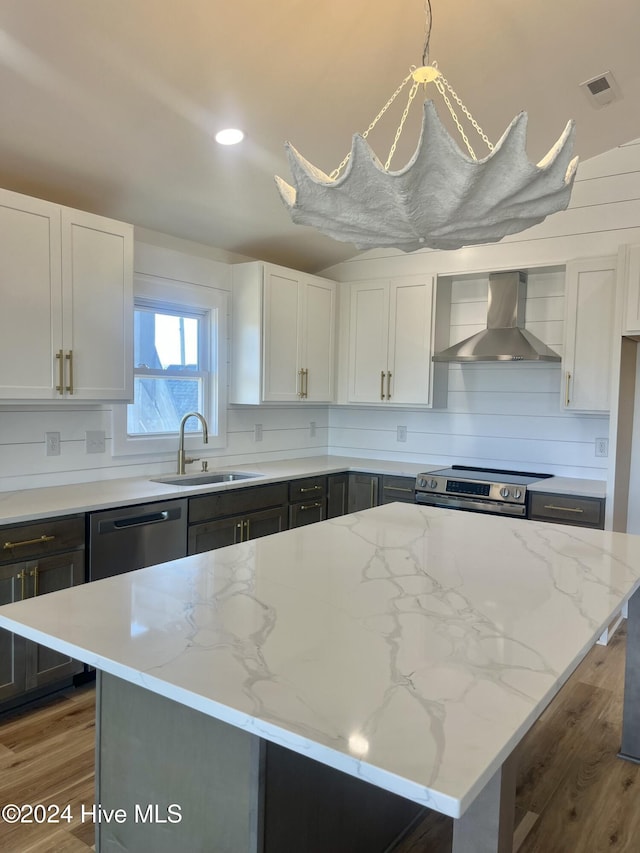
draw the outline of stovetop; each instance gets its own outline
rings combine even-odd
[[[482,468],[472,466],[454,465],[448,468],[440,469],[419,475],[419,477],[440,477],[454,479],[471,480],[489,483],[500,483],[500,484],[525,486],[543,479],[549,478],[554,475],[547,474],[498,469]]]

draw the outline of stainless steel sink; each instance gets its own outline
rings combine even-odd
[[[244,472],[222,472],[203,472],[194,474],[174,475],[170,475],[162,477],[151,478],[151,482],[156,482],[171,485],[191,486],[192,485],[212,485],[244,480],[252,478],[258,478],[264,475]]]

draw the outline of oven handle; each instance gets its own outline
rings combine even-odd
[[[483,501],[417,492],[416,495],[416,503],[444,508],[473,510],[498,515],[506,515],[520,517],[526,516],[526,507],[523,505]]]

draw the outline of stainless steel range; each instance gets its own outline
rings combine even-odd
[[[542,479],[546,479],[554,475],[519,472],[496,469],[485,469],[459,465],[417,475],[416,482],[416,503],[435,506],[496,514],[525,517],[527,513],[527,486]]]

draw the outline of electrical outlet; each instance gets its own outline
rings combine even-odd
[[[46,456],[55,456],[60,455],[60,432],[46,432],[45,434]]]
[[[595,438],[595,457],[608,457],[608,438]]]
[[[317,431],[316,422],[311,420],[310,425],[310,437],[313,438],[316,436],[316,429]]]
[[[263,428],[262,424],[255,424],[254,431],[254,441],[258,442],[262,441],[263,435]]]
[[[92,431],[86,431],[85,437],[86,454],[105,453],[105,432],[101,430],[94,430]]]
[[[398,425],[397,428],[397,442],[407,442],[407,427]]]

